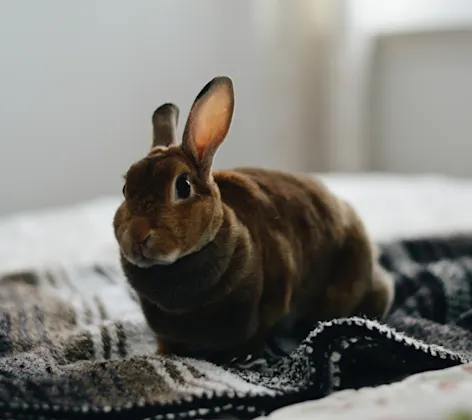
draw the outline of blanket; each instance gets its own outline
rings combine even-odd
[[[0,418],[20,418],[175,419],[232,417],[255,418],[292,403],[319,398],[340,390],[389,383],[422,371],[435,370],[472,362],[472,235],[456,235],[448,237],[424,238],[381,244],[380,262],[396,279],[396,299],[385,324],[358,317],[336,319],[316,325],[300,343],[274,337],[268,341],[263,359],[237,361],[229,366],[217,366],[203,360],[157,355],[154,337],[145,322],[134,294],[127,285],[119,266],[102,265],[84,266],[58,266],[5,274],[0,279]]]

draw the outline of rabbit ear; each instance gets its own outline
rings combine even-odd
[[[230,128],[234,107],[234,93],[232,80],[228,77],[216,77],[207,84],[201,91],[196,98],[193,104],[184,130],[182,148],[193,156],[199,165],[207,169],[211,167],[212,159],[217,149],[225,138]]]
[[[157,108],[152,117],[153,135],[152,147],[161,146],[167,147],[178,144],[177,136],[176,133],[179,115],[179,110],[177,106],[171,103],[166,103]]]

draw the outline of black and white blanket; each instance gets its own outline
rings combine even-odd
[[[235,417],[254,418],[286,405],[309,399],[317,399],[339,390],[388,383],[418,372],[440,369],[472,361],[472,235],[454,236],[400,241],[382,245],[381,262],[396,278],[396,297],[393,309],[385,325],[362,318],[338,319],[315,326],[310,334],[293,350],[285,348],[286,342],[274,338],[269,343],[264,360],[249,361],[222,368],[200,360],[155,355],[155,342],[125,281],[118,266],[60,267],[4,275],[0,280],[0,418],[89,418],[132,419],[149,418],[162,419]]]

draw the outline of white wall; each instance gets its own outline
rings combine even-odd
[[[300,82],[312,79],[313,74],[302,74],[309,60],[306,54],[306,34],[311,34],[315,0],[300,0],[295,9],[282,0],[143,0],[136,2],[125,0],[80,1],[46,0],[40,1],[16,0],[2,3],[0,17],[0,213],[75,202],[105,194],[121,192],[121,176],[132,161],[146,152],[150,139],[150,117],[154,109],[163,101],[174,101],[180,106],[183,120],[194,97],[207,81],[216,75],[225,74],[233,76],[236,92],[236,111],[231,135],[218,155],[217,166],[259,165],[306,171],[312,162],[310,147],[314,115],[306,126],[300,116],[312,95],[311,84]]]
[[[221,73],[233,76],[236,92],[236,108],[232,131],[216,158],[216,166],[258,165],[291,170],[316,170],[363,171],[372,169],[400,171],[442,171],[453,173],[458,153],[463,158],[456,173],[467,173],[465,156],[472,154],[465,142],[469,139],[468,107],[459,108],[460,96],[471,95],[469,77],[472,60],[468,35],[448,36],[450,28],[472,28],[472,2],[468,0],[398,0],[384,3],[377,0],[170,0],[110,0],[71,2],[60,0],[19,0],[2,2],[0,16],[0,214],[77,202],[106,194],[120,194],[121,176],[129,164],[146,152],[150,139],[150,115],[162,101],[175,101],[182,109],[182,125],[194,96],[209,79]],[[419,153],[412,155],[408,148],[415,142],[419,151],[432,141],[440,142],[439,121],[444,121],[457,154],[444,155],[438,146],[428,161]],[[444,43],[428,37],[404,42],[401,34],[427,30],[445,34]],[[376,59],[381,72],[372,79],[372,58],[377,48],[376,39],[387,34],[394,37],[380,45],[385,50]],[[433,125],[420,125],[413,116],[419,107],[431,109]],[[436,68],[429,78],[413,84],[426,65]],[[377,97],[373,97],[374,112],[369,108],[372,83],[376,83]],[[437,92],[446,92],[443,102],[434,102]],[[415,91],[415,99],[405,102],[405,94]]]
[[[374,74],[371,109],[370,156],[372,168],[385,171],[408,173],[442,173],[458,176],[472,176],[472,122],[470,108],[472,97],[472,28],[464,31],[437,32],[385,37],[379,42],[373,68]]]
[[[472,30],[472,2],[468,0],[401,0],[389,1],[367,0],[342,0],[339,30],[334,33],[329,100],[328,123],[329,142],[328,163],[330,170],[355,171],[379,170],[401,172],[439,172],[451,174],[472,175],[472,167],[465,169],[464,157],[472,154],[472,144],[464,142],[471,137],[471,128],[467,121],[468,111],[463,99],[471,94],[472,51],[470,47],[471,39],[467,32]],[[388,41],[377,43],[378,38],[388,37]],[[450,34],[457,30],[466,30],[461,34]],[[448,154],[441,152],[449,144]],[[421,33],[425,36],[408,36]],[[429,121],[423,120],[427,113]]]

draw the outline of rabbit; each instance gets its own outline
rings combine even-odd
[[[136,292],[146,320],[156,336],[158,353],[186,356],[202,353],[205,358],[223,361],[248,355],[259,355],[277,322],[289,314],[314,326],[318,322],[357,314],[383,320],[392,304],[394,291],[392,278],[379,264],[374,256],[375,251],[361,219],[347,202],[334,196],[322,183],[306,175],[261,168],[238,168],[231,170],[212,171],[213,158],[229,132],[234,110],[234,94],[232,78],[220,75],[207,83],[192,104],[180,144],[176,134],[179,115],[179,108],[170,102],[162,105],[152,114],[153,140],[148,155],[131,164],[126,173],[123,189],[124,199],[114,215],[113,225],[120,252],[123,271],[128,282]]]

